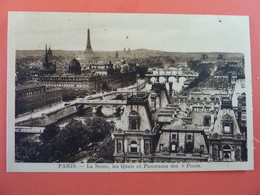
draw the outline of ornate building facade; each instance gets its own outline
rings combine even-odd
[[[153,125],[151,120],[151,116],[149,112],[149,108],[148,101],[149,94],[145,93],[138,93],[132,96],[127,99],[127,104],[124,108],[123,114],[121,118],[122,128],[120,129],[116,129],[113,134],[115,138],[115,147],[114,156],[116,162],[151,162],[151,158],[152,150],[153,145],[152,138],[154,134],[152,130],[153,130]]]
[[[216,119],[216,123],[215,121],[214,127],[208,137],[210,157],[209,160],[212,161],[239,161],[246,160],[245,156],[246,150],[246,136],[241,133],[232,105],[232,101],[228,98],[222,98],[222,103],[221,108],[218,113]]]
[[[114,132],[115,140],[115,151],[114,155],[117,162],[197,162],[220,161],[226,162],[243,161],[247,161],[247,149],[246,130],[241,131],[241,127],[247,126],[243,122],[242,109],[245,105],[245,100],[243,92],[237,96],[237,108],[239,108],[236,115],[233,109],[231,96],[228,92],[224,93],[218,90],[212,91],[215,93],[191,93],[184,104],[177,104],[173,101],[174,104],[160,105],[161,98],[164,91],[164,84],[154,83],[150,95],[149,101],[143,100],[136,95],[128,99],[128,104],[122,118],[122,129],[119,129]],[[163,102],[167,102],[166,100],[168,95],[165,95]],[[140,124],[146,124],[145,127],[140,128]],[[196,102],[191,99],[196,97]],[[140,117],[145,115],[145,118]]]

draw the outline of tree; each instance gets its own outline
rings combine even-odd
[[[108,138],[104,140],[104,142],[99,151],[97,155],[98,155],[99,158],[103,158],[105,163],[110,163],[114,162],[114,155],[113,157],[114,151],[114,139],[113,141],[111,137],[108,137]]]
[[[44,131],[41,135],[41,139],[45,142],[49,142],[52,138],[58,134],[60,130],[59,126],[57,126],[53,124],[48,126],[47,126]]]
[[[29,73],[29,69],[28,65],[27,65],[21,60],[16,60],[16,70],[17,82],[20,84],[24,83],[29,75],[30,75]]]
[[[102,158],[112,160],[111,153],[113,144],[109,142],[104,140],[109,140],[111,132],[114,128],[114,122],[108,122],[101,118],[95,118],[93,119],[87,118],[85,122],[77,120],[71,120],[65,127],[61,129],[55,125],[51,125],[46,127],[44,133],[40,137],[42,142],[33,142],[32,140],[24,139],[17,137],[16,146],[16,159],[20,161],[27,162],[40,162],[69,161],[73,161],[75,155],[79,153],[79,148],[82,150],[87,150],[89,149],[88,145],[91,143],[97,145],[102,148],[104,154],[102,154]],[[102,144],[108,144],[109,148],[105,148],[107,147]]]
[[[209,72],[203,69],[199,74],[198,78],[195,78],[189,85],[186,89],[190,89],[196,87],[198,87],[199,83],[204,81],[211,75],[208,73]]]
[[[143,79],[145,78],[145,74],[147,73],[148,67],[146,66],[137,66],[137,72],[142,80]]]
[[[88,135],[91,142],[97,142],[102,140],[110,134],[114,128],[114,122],[108,122],[101,118],[96,118],[92,119],[88,118],[85,120],[85,124],[87,128],[86,130]]]

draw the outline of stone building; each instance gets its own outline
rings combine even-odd
[[[154,158],[154,162],[202,162],[208,160],[208,150],[206,136],[205,132],[201,129],[197,129],[195,125],[191,124],[192,125],[187,125],[182,122],[184,121],[178,120],[169,125],[165,125],[159,132],[159,138],[157,146],[155,151]]]
[[[210,157],[209,158],[210,161],[227,161],[225,162],[234,161],[241,161],[246,160],[246,136],[241,133],[232,105],[232,101],[227,97],[222,99],[222,103],[221,108],[218,113],[214,125],[214,127],[208,136],[209,150]]]
[[[58,88],[55,88],[47,87],[41,84],[37,83],[25,83],[25,84],[17,86],[16,85],[15,94],[15,114],[17,115],[28,112],[32,112],[36,109],[40,108],[44,106],[54,104],[52,103],[57,103],[62,101],[62,90]]]
[[[114,156],[116,162],[151,162],[152,154],[152,149],[153,145],[152,138],[154,134],[152,130],[153,130],[153,126],[151,118],[151,114],[149,110],[148,100],[149,94],[145,93],[138,93],[135,95],[133,95],[127,99],[127,104],[124,108],[124,111],[121,117],[121,129],[116,129],[113,134],[115,138],[115,145]]]
[[[43,69],[43,71],[42,69],[43,74],[55,74],[56,72],[56,63],[53,59],[51,48],[49,46],[49,50],[47,50],[47,44],[45,50],[45,55],[44,60],[42,65]]]
[[[157,132],[157,136],[155,137],[156,147],[153,160],[156,162],[202,162],[208,160],[208,154],[207,131],[213,128],[214,120],[214,104],[213,101],[207,111],[206,108],[200,109],[193,109],[193,106],[177,105],[169,105],[158,113],[158,121],[161,125],[161,128]],[[168,115],[164,114],[167,109]],[[162,117],[162,113],[164,113],[163,119]],[[169,111],[172,110],[172,113]]]
[[[124,61],[118,64],[112,64],[111,60],[110,63],[106,65],[107,69],[106,68],[107,74],[103,79],[104,83],[112,90],[117,90],[115,89],[125,87],[135,83],[137,79],[136,66],[136,64],[132,63],[126,64],[126,62]]]
[[[80,89],[88,91],[100,91],[101,89],[101,76],[95,75],[79,75],[67,74],[63,74],[61,75],[57,75],[39,76],[35,78],[35,79],[43,84],[48,87],[57,87],[65,89]]]
[[[70,63],[69,66],[68,73],[75,74],[76,75],[80,75],[81,73],[81,66],[79,62],[75,57]]]

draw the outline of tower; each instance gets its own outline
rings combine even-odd
[[[90,37],[90,30],[88,29],[87,41],[86,52],[92,53],[93,51],[91,46]]]
[[[46,74],[55,74],[56,72],[56,63],[57,62],[53,61],[52,55],[52,52],[49,46],[49,51],[47,48],[47,44],[46,43],[45,50],[45,56],[42,66],[43,64],[43,72]]]
[[[45,50],[45,57],[44,66],[46,66],[46,68],[49,64],[49,59],[47,47],[47,45],[46,43]]]

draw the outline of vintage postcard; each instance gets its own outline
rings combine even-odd
[[[245,16],[144,14],[78,13],[21,12],[8,12],[8,40],[7,145],[7,171],[12,172],[134,172],[248,170],[253,170],[253,129],[249,18]]]

